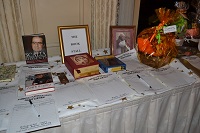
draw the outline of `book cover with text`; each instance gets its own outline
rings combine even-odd
[[[31,64],[42,63],[48,62],[48,57],[46,44],[46,40],[45,35],[41,33],[42,34],[38,34],[26,35],[22,36],[23,43],[25,55],[25,59],[27,64]]]
[[[25,86],[25,95],[31,95],[43,93],[54,91],[55,89],[52,76],[51,72],[40,72],[34,73],[36,72],[29,72],[31,73],[26,73]]]

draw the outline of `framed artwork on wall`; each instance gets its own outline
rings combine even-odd
[[[60,47],[62,62],[63,64],[64,62],[64,57],[66,56],[78,54],[85,53],[92,54],[91,51],[91,47],[89,33],[89,29],[88,25],[75,25],[71,26],[58,26],[58,35],[59,39]]]
[[[136,26],[110,26],[110,41],[111,47],[110,45],[112,55],[119,55],[128,51],[134,48],[135,48],[136,40]]]

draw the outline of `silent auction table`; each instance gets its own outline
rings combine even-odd
[[[159,94],[155,94],[142,96],[132,97],[126,100],[120,101],[113,103],[99,106],[95,107],[93,106],[85,108],[76,109],[76,108],[69,110],[69,114],[60,118],[61,126],[37,131],[39,133],[199,133],[200,131],[200,82],[199,81],[190,85],[182,87],[176,88],[163,92]],[[64,69],[61,64],[60,57],[54,57],[49,59],[50,65],[54,65],[54,68],[52,68],[52,72],[56,72]],[[18,62],[16,66],[19,66],[25,62]],[[20,76],[17,74],[16,78]],[[2,133],[7,131],[1,131]]]
[[[174,89],[170,91],[158,95],[154,95],[142,97],[138,99],[134,99],[129,101],[126,101],[112,105],[108,105],[104,107],[99,107],[92,109],[73,115],[67,117],[61,118],[61,127],[59,127],[38,131],[44,133],[79,133],[157,133],[199,133],[200,129],[200,83],[194,85],[181,88]]]
[[[190,86],[183,88],[181,88],[164,93],[160,95],[152,96],[141,98],[137,100],[133,100],[105,107],[94,109],[68,117],[62,119],[62,125],[61,127],[49,130],[49,132],[74,132],[87,133],[85,132],[118,133],[128,132],[143,133],[167,132],[172,133],[172,132],[189,133],[198,133],[200,130],[199,116],[200,108],[199,99],[200,101],[199,88],[199,84],[195,86]]]

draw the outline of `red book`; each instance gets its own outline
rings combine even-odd
[[[76,79],[80,78],[94,75],[99,74],[99,65],[98,61],[91,56],[87,53],[83,53],[79,54],[66,56],[64,58],[65,64],[68,69],[74,77]]]

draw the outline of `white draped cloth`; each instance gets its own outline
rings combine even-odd
[[[82,107],[80,112],[74,109],[70,110],[70,115],[60,117],[61,126],[37,131],[37,133],[200,133],[200,80],[199,80],[191,85],[172,89],[165,92],[159,94],[147,95],[139,97],[133,97],[127,100],[120,101],[116,103],[109,104],[103,105],[96,107]],[[7,131],[0,131],[0,133],[4,133]],[[19,77],[18,73],[15,78]],[[54,62],[54,64],[60,64],[55,62]],[[57,58],[53,59],[53,60],[57,60]],[[52,59],[49,59],[51,63]],[[18,66],[21,64],[18,62]],[[10,81],[10,86],[12,83]]]
[[[200,82],[190,86],[174,89],[164,93],[156,95],[147,96],[140,98],[112,105],[108,105],[103,107],[99,107],[67,117],[61,119],[61,127],[52,128],[44,130],[38,131],[41,133],[199,133],[200,131]]]

